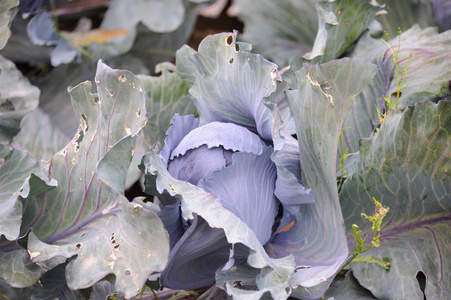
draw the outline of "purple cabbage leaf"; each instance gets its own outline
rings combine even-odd
[[[156,174],[155,188],[161,194],[165,191],[172,196],[178,196],[181,200],[174,198],[171,204],[166,197],[160,199],[170,205],[176,204],[181,201],[181,206],[173,206],[176,211],[171,222],[177,225],[165,228],[173,228],[179,239],[171,242],[172,248],[168,266],[162,274],[162,284],[171,288],[193,289],[214,283],[216,269],[228,263],[233,267],[233,262],[244,263],[248,258],[250,248],[252,253],[248,261],[252,266],[262,268],[269,265],[274,271],[272,276],[283,274],[282,280],[287,282],[294,269],[291,258],[284,258],[285,263],[278,265],[266,254],[262,245],[271,235],[271,227],[275,220],[277,200],[271,191],[274,187],[275,167],[270,158],[272,147],[265,145],[259,137],[245,128],[235,124],[214,122],[193,129],[187,134],[184,124],[191,123],[196,120],[193,116],[180,117],[176,115],[168,132],[167,145],[180,145],[189,134],[201,130],[205,135],[190,135],[203,138],[203,146],[189,150],[186,154],[169,161],[169,166],[165,161],[169,156],[165,156],[167,148],[163,148],[160,155],[155,152],[148,153],[144,159],[147,180],[151,182]],[[254,196],[247,201],[262,200],[261,204],[253,203],[252,212],[257,209],[257,215],[245,210],[240,213],[238,207],[232,206],[233,201],[238,201],[247,209],[249,204],[240,197],[241,193]],[[288,297],[284,287],[278,289],[272,288],[273,297]],[[224,145],[218,144],[214,137],[225,138]],[[255,219],[261,212],[265,218]],[[185,164],[185,168],[180,171],[179,164]],[[267,223],[264,227],[260,227],[263,220]],[[182,180],[177,179],[172,176],[181,176]],[[251,164],[252,168],[242,171]],[[219,132],[215,131],[217,127],[222,128]],[[239,183],[239,190],[234,187]],[[274,182],[268,185],[267,180]],[[262,171],[270,171],[268,175]],[[195,186],[190,181],[200,185]],[[215,193],[209,193],[205,189]]]
[[[346,226],[349,230],[352,224],[356,224],[367,234],[370,230],[370,225],[359,215],[363,212],[373,215],[374,207],[373,197],[389,208],[380,235],[380,247],[372,249],[363,255],[389,259],[391,267],[388,272],[376,264],[358,263],[350,265],[354,277],[377,298],[446,299],[451,296],[449,289],[451,262],[451,254],[449,246],[451,221],[450,212],[451,178],[450,173],[451,102],[443,99],[437,103],[425,100],[401,110],[391,111],[377,133],[372,137],[361,140],[360,158],[353,173],[345,182],[340,197]],[[353,246],[352,232],[349,232],[349,244]],[[422,275],[426,284],[421,284]]]
[[[450,2],[446,0],[433,0],[433,5],[435,16],[438,22],[443,30],[447,30],[451,29],[451,2]]]

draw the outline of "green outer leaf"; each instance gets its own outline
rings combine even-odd
[[[89,59],[84,57],[80,63],[73,62],[69,64],[65,64],[55,68],[50,72],[41,80],[37,81],[36,84],[41,91],[40,101],[39,106],[50,118],[53,124],[71,140],[78,127],[78,116],[75,116],[69,95],[66,88],[75,86],[81,82],[88,80],[93,80],[95,73],[95,64]]]
[[[277,81],[281,80],[276,65],[268,61],[260,55],[250,53],[251,45],[243,43],[236,42],[237,31],[230,33],[221,33],[207,37],[200,43],[198,53],[193,56],[192,61],[196,68],[196,79],[189,92],[195,100],[195,104],[200,116],[201,123],[214,122],[231,122],[247,128],[268,140],[272,139],[273,124],[271,112],[265,104],[263,100],[273,94],[277,87]],[[183,54],[190,54],[189,51]]]
[[[183,0],[168,0],[164,1],[154,0],[113,0],[105,16],[102,26],[106,28],[122,28],[128,30],[133,29],[140,21],[153,32],[169,32],[173,31],[179,27],[183,21],[185,12],[185,8],[183,4]]]
[[[23,19],[20,16],[13,19],[10,26],[10,30],[15,33],[8,39],[8,41],[4,48],[0,50],[1,54],[11,60],[17,63],[36,63],[49,60],[52,48],[48,47],[37,46],[31,43],[28,37],[26,30],[27,25],[30,20]]]
[[[50,119],[50,117],[39,108],[36,109],[26,114],[20,123],[21,130],[13,139],[11,143],[14,147],[25,150],[37,161],[45,160],[44,161],[50,160],[54,153],[63,148],[69,141],[69,140],[58,128],[54,126]]]
[[[129,203],[123,195],[124,178],[130,162],[136,136],[145,124],[145,97],[138,79],[128,71],[111,69],[100,61],[98,65],[96,78],[97,94],[91,94],[92,84],[88,82],[81,83],[70,91],[75,112],[80,122],[78,133],[67,146],[57,153],[52,159],[49,173],[59,181],[59,187],[45,194],[26,201],[22,229],[32,228],[28,241],[28,250],[31,260],[44,268],[52,268],[56,265],[75,255],[66,268],[67,285],[72,289],[78,289],[90,287],[108,274],[114,274],[116,278],[115,287],[127,297],[137,295],[150,274],[155,271],[161,271],[165,266],[169,252],[169,240],[162,223],[154,212],[145,210],[141,205]],[[115,158],[115,164],[108,165]],[[120,166],[122,170],[117,170],[115,166]]]
[[[98,178],[120,193],[124,193],[128,172],[123,172],[124,170],[128,170],[132,161],[134,148],[136,143],[136,136],[126,136],[115,144],[105,155],[99,162],[97,166]]]
[[[293,227],[277,235],[267,248],[269,252],[285,251],[287,246],[293,249],[297,266],[313,266],[313,268],[305,268],[297,271],[297,282],[291,282],[292,286],[300,286],[295,292],[298,297],[319,297],[324,293],[330,283],[331,279],[348,256],[348,249],[346,243],[341,211],[339,204],[335,173],[336,153],[340,131],[346,114],[351,107],[353,99],[370,81],[376,72],[376,66],[361,60],[351,59],[333,60],[323,65],[314,65],[304,64],[304,68],[296,73],[299,89],[287,92],[287,99],[295,118],[297,138],[299,142],[301,166],[307,183],[315,195],[315,203],[301,206],[299,214]],[[309,226],[309,230],[303,230],[304,226]],[[310,292],[302,286],[311,288]],[[317,271],[323,279],[318,278]]]
[[[142,63],[150,70],[154,70],[156,65],[164,61],[173,61],[176,52],[184,43],[188,42],[197,20],[197,16],[200,6],[198,5],[188,5],[183,23],[175,31],[164,33],[158,33],[151,31],[141,24],[137,25],[137,37],[130,52],[135,56],[141,59]]]
[[[294,57],[290,63],[290,70],[287,71],[284,79],[287,81],[291,88],[296,88],[297,82],[294,74],[303,67],[303,62],[316,63],[324,63],[331,60],[340,58],[345,55],[349,49],[362,35],[368,28],[378,12],[381,11],[381,7],[366,0],[357,1],[353,0],[339,0],[331,2],[325,1],[318,3],[317,9],[319,17],[319,27],[315,42],[313,46],[312,52],[307,55]]]
[[[402,86],[407,86],[402,90],[398,107],[404,107],[415,104],[416,102],[424,100],[435,100],[450,96],[450,92],[448,82],[451,77],[451,68],[448,67],[451,63],[451,54],[449,50],[451,43],[451,30],[438,34],[437,29],[431,27],[422,29],[417,25],[414,26],[401,34],[401,38],[398,65],[400,73],[399,80],[401,80],[402,71],[408,66],[405,80]],[[391,95],[396,92],[396,84],[395,71],[392,54],[387,45],[379,40],[366,36],[360,40],[353,53],[353,56],[372,61],[380,67],[380,72],[384,82],[383,89],[378,92],[385,96]],[[391,37],[393,45],[395,51],[397,51],[399,42],[399,36]],[[409,54],[413,55],[409,64]]]
[[[43,275],[40,280],[40,285],[37,285],[34,289],[35,291],[30,299],[35,300],[52,300],[56,299],[79,300],[85,300],[85,298],[80,291],[72,290],[69,289],[66,283],[65,276],[65,272],[66,264],[61,264],[56,267]]]
[[[319,7],[327,12],[332,12],[336,17],[337,24],[328,24],[327,20],[320,20],[320,22],[326,22],[326,39],[319,34],[315,43],[314,48],[318,47],[317,43],[320,43],[322,47],[325,47],[322,55],[317,62],[326,62],[341,57],[345,52],[367,29],[370,23],[374,20],[376,13],[380,11],[381,7],[368,1],[342,0],[331,2],[322,2]]]
[[[187,97],[188,91],[188,86],[177,73],[173,73],[166,69],[163,69],[161,76],[157,77],[146,76],[142,75],[137,77],[141,82],[146,95],[146,106],[148,122],[143,130],[144,135],[148,144],[151,145],[155,143],[163,144],[166,137],[166,132],[170,125],[171,120],[174,114],[186,115],[195,113],[195,107],[191,100]]]
[[[115,293],[114,286],[114,284],[113,284],[106,279],[105,279],[98,282],[91,288],[91,292],[89,300],[108,299],[107,297]]]
[[[451,237],[450,230],[451,222],[448,220],[440,223],[417,226],[413,229],[396,235],[382,241],[380,248],[372,248],[363,255],[385,258],[390,261],[391,267],[389,271],[385,271],[380,265],[372,263],[358,263],[351,265],[351,270],[362,286],[368,289],[379,299],[410,299],[414,300],[431,299],[449,299],[451,295],[449,288],[451,281],[450,273],[451,269],[449,243]],[[417,278],[421,271],[426,278],[424,294],[421,289],[421,284]]]
[[[31,195],[46,191],[55,187],[57,183],[54,179],[50,180],[44,173],[37,162],[30,158],[26,152],[18,149],[9,150],[9,148],[0,143],[0,232],[0,236],[4,235],[9,241],[16,240],[19,236],[22,219],[22,204],[20,197],[25,198]]]
[[[11,35],[9,28],[11,21],[11,19],[14,14],[16,9],[19,4],[19,0],[3,0],[0,4],[0,50],[5,46],[8,40]]]
[[[4,281],[0,278],[0,295],[1,299],[31,299],[31,295],[35,292],[33,287],[29,288],[15,288],[11,287]],[[4,297],[6,296],[7,298]]]
[[[189,87],[190,88],[194,84],[196,76],[196,69],[195,65],[191,61],[193,56],[198,52],[187,45],[183,45],[181,48],[176,51],[176,71]]]
[[[407,86],[401,92],[398,107],[405,107],[427,99],[435,101],[450,96],[448,82],[451,77],[451,54],[449,50],[451,43],[451,31],[438,34],[435,28],[421,29],[415,26],[401,34],[401,45],[399,55],[399,80],[401,80],[402,73],[408,62],[410,53],[412,56],[403,86]],[[358,151],[360,138],[368,138],[379,123],[376,107],[382,112],[384,104],[383,97],[397,92],[393,57],[387,45],[379,39],[373,39],[369,35],[365,35],[356,46],[353,56],[372,61],[379,66],[379,72],[374,78],[370,85],[366,88],[355,102],[345,121],[344,127],[351,127],[343,132],[343,148],[349,148],[351,153]],[[399,41],[398,37],[391,37],[395,51],[397,50]],[[392,96],[390,101],[395,101],[397,96]]]
[[[0,55],[0,142],[7,143],[20,131],[20,124],[21,120],[26,113],[37,107],[39,99],[39,89],[32,85],[28,81],[15,66],[14,63]]]
[[[376,265],[359,263],[350,266],[354,275],[364,287],[369,288],[376,297],[393,298],[424,299],[416,278],[417,272],[423,272],[426,277],[426,296],[432,299],[445,299],[450,297],[449,286],[451,286],[451,253],[449,247],[451,219],[451,202],[449,201],[451,193],[451,151],[449,146],[451,141],[451,101],[443,100],[437,104],[427,101],[419,102],[413,107],[409,107],[401,111],[391,111],[377,134],[373,138],[361,140],[361,157],[352,176],[345,181],[340,197],[347,229],[354,223],[364,230],[370,230],[368,224],[360,217],[360,213],[372,214],[374,207],[372,196],[390,209],[384,221],[381,236],[381,246],[370,250],[365,254],[379,258],[387,258],[391,260],[391,268],[388,272]]]
[[[371,292],[363,288],[355,278],[352,274],[352,272],[347,272],[344,278],[336,278],[324,296],[325,299],[330,300],[373,300],[377,299],[371,294]]]
[[[16,288],[22,288],[30,286],[34,284],[41,276],[44,272],[44,270],[36,264],[30,261],[30,257],[26,250],[22,249],[9,252],[0,252],[0,279],[5,281],[9,286]]]
[[[240,37],[253,45],[253,53],[259,53],[281,66],[285,66],[296,55],[302,55],[311,50],[314,42],[318,26],[318,18],[316,12],[315,5],[319,0],[307,0],[303,1],[291,0],[281,0],[277,1],[267,0],[235,0],[240,8],[239,17],[244,23],[244,34]]]
[[[354,153],[359,151],[359,140],[362,138],[369,137],[374,130],[379,124],[377,108],[382,112],[384,107],[383,90],[383,80],[380,72],[378,72],[368,86],[363,89],[362,93],[358,95],[352,106],[350,111],[346,117],[343,127],[348,129],[343,130],[343,137],[342,141],[343,145],[343,152],[347,148],[349,149],[349,153]],[[341,153],[338,153],[338,157],[341,157]]]
[[[436,26],[438,25],[434,15],[432,0],[405,0],[401,1],[397,0],[380,0],[379,3],[386,5],[387,14],[380,15],[376,19],[382,24],[383,30],[387,31],[392,36],[397,35],[398,28],[404,31],[416,24],[423,28],[430,26]]]

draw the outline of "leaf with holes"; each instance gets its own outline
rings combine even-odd
[[[423,293],[416,277],[426,276],[425,296],[432,299],[446,299],[451,297],[449,289],[451,282],[451,254],[449,246],[451,219],[451,163],[451,152],[449,147],[451,140],[451,101],[442,99],[438,104],[428,101],[423,101],[401,111],[391,111],[377,134],[371,138],[362,140],[360,150],[361,154],[359,162],[351,177],[345,181],[340,199],[347,228],[351,228],[351,224],[356,224],[365,231],[370,231],[369,224],[359,215],[364,212],[370,215],[374,209],[373,197],[390,208],[389,212],[384,221],[381,233],[381,244],[379,248],[373,248],[364,255],[390,259],[391,268],[388,272],[376,264],[358,263],[350,265],[353,274],[361,284],[379,298],[395,298],[423,299]],[[353,233],[349,232],[350,241]]]
[[[115,289],[129,298],[139,293],[148,276],[153,272],[162,270],[166,264],[169,248],[168,237],[157,215],[138,204],[129,203],[123,194],[127,170],[131,160],[136,136],[145,124],[146,114],[144,93],[138,79],[131,72],[111,69],[100,61],[97,68],[96,80],[97,94],[91,94],[92,83],[84,82],[70,90],[73,106],[80,123],[78,132],[68,145],[53,156],[49,170],[49,176],[58,180],[58,188],[25,200],[22,227],[23,232],[31,229],[28,239],[27,250],[32,263],[44,270],[50,269],[72,257],[66,268],[67,285],[72,289],[81,289],[89,287],[109,274],[115,274]],[[15,245],[5,245],[3,249],[8,249],[14,255]],[[8,282],[12,285],[17,284],[11,275]]]
[[[192,55],[191,62],[194,66],[196,79],[189,92],[193,96],[195,105],[201,117],[201,123],[217,121],[222,122],[233,122],[260,134],[263,138],[271,140],[273,127],[272,120],[272,115],[269,108],[265,106],[264,99],[275,92],[277,84],[281,79],[275,64],[268,61],[262,56],[250,53],[251,44],[236,42],[237,32],[232,33],[223,33],[206,37],[199,46],[199,51],[193,55],[191,51],[186,51],[184,55]]]

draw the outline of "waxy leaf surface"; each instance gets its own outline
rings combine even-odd
[[[402,108],[427,99],[436,101],[450,96],[449,83],[451,76],[451,54],[449,50],[451,43],[451,31],[438,34],[435,28],[421,29],[416,25],[401,34],[401,40],[393,35],[391,39],[393,48],[396,53],[400,44],[398,64],[399,73],[398,80],[400,87],[404,69],[408,67],[406,73],[399,99],[398,108]],[[362,93],[354,103],[350,113],[347,118],[343,127],[351,127],[343,131],[343,149],[349,148],[351,153],[359,150],[359,139],[369,137],[379,123],[377,110],[384,111],[384,97],[389,96],[392,103],[396,101],[397,86],[395,65],[393,61],[393,55],[388,46],[379,39],[374,39],[367,34],[359,41],[352,56],[371,61],[379,66],[379,71],[371,83]]]
[[[433,5],[435,17],[437,21],[440,25],[443,30],[447,30],[451,29],[451,2],[450,2],[446,0],[433,0]]]
[[[259,269],[265,268],[261,271],[265,275],[262,279],[259,289],[270,291],[274,298],[285,299],[288,297],[287,288],[289,279],[294,270],[292,258],[288,257],[276,260],[269,257],[265,251],[252,230],[237,216],[222,205],[219,197],[187,182],[175,179],[169,174],[163,158],[153,150],[147,154],[143,160],[146,171],[146,179],[150,182],[155,182],[148,187],[155,189],[161,194],[166,191],[172,196],[178,196],[182,198],[181,205],[183,218],[188,219],[197,219],[196,214],[206,221],[209,227],[223,229],[228,242],[222,241],[223,245],[240,243],[250,248],[250,254],[247,261],[253,267]],[[202,274],[202,268],[211,268],[211,264],[205,264],[200,256],[199,260],[190,266],[190,264],[183,265],[184,269],[180,274],[181,278],[185,277],[185,281],[189,270],[194,271],[193,276],[197,273]],[[187,247],[187,251],[192,252],[192,259],[196,255],[193,246]],[[212,236],[213,245],[215,245],[214,241],[218,240],[213,231],[209,236]],[[209,253],[208,247],[202,247],[202,253]],[[221,257],[228,257],[227,252],[222,253]],[[175,276],[179,274],[175,268],[173,271]],[[187,242],[190,243],[191,239],[187,236]],[[195,230],[191,226],[188,230]],[[208,239],[202,243],[210,241]],[[224,260],[224,264],[228,261]],[[261,293],[257,291],[253,293]]]
[[[224,122],[232,122],[259,133],[263,138],[271,140],[273,127],[271,111],[265,106],[263,99],[271,95],[276,89],[276,80],[281,80],[276,65],[268,61],[259,55],[250,53],[250,45],[236,42],[236,33],[221,33],[204,39],[199,46],[199,51],[192,58],[196,72],[196,79],[190,91],[197,109],[201,117],[201,124],[215,121]]]
[[[307,298],[313,298],[321,296],[325,291],[342,264],[348,256],[348,250],[338,196],[335,172],[336,152],[340,130],[347,112],[350,108],[353,100],[370,81],[376,72],[376,67],[370,63],[354,59],[333,60],[323,65],[314,65],[304,64],[304,68],[297,72],[298,89],[287,92],[287,98],[295,118],[296,130],[300,152],[300,161],[307,185],[312,189],[315,196],[315,203],[311,204],[300,205],[298,214],[292,225],[280,230],[266,248],[272,256],[282,257],[292,253],[297,266],[304,267],[296,272],[291,280],[291,286],[300,288],[294,291],[295,295]]]
[[[0,213],[0,238],[3,234],[8,241],[16,240],[19,236],[22,217],[22,205],[21,198],[25,198],[31,195],[44,192],[55,187],[57,183],[55,180],[49,180],[47,176],[36,161],[31,158],[26,152],[18,149],[9,149],[5,145],[0,144]]]
[[[383,8],[388,12],[386,14],[382,14],[377,17],[376,20],[381,23],[383,30],[388,32],[391,36],[395,36],[399,28],[403,31],[408,29],[415,24],[417,24],[422,28],[430,26],[437,26],[437,22],[438,16],[434,16],[434,9],[437,9],[437,0],[406,0],[404,1],[390,0],[377,1],[382,4],[387,5]]]
[[[23,117],[27,112],[32,110],[37,107],[39,98],[39,89],[29,83],[29,82],[15,66],[13,62],[0,55],[0,142],[7,143],[20,131],[20,123]]]
[[[182,0],[170,0],[166,1],[152,0],[115,0],[111,3],[103,22],[103,26],[107,27],[122,28],[128,30],[134,28],[140,21],[153,32],[169,32],[174,30],[180,26],[184,18],[185,8]]]
[[[391,267],[388,272],[376,264],[358,263],[351,265],[352,273],[364,287],[368,289],[378,298],[398,298],[423,299],[424,295],[416,278],[421,271],[426,278],[425,297],[433,299],[445,299],[450,297],[451,273],[451,254],[449,246],[451,219],[451,163],[450,143],[451,139],[451,101],[442,99],[438,104],[428,101],[418,102],[415,106],[399,111],[391,111],[377,134],[371,138],[362,140],[360,150],[360,159],[351,177],[346,180],[340,196],[344,217],[350,237],[352,224],[357,224],[366,232],[371,232],[370,225],[359,215],[363,212],[371,216],[374,211],[373,197],[389,208],[389,214],[385,217],[381,233],[381,246],[368,251],[365,255],[389,259]]]
[[[326,300],[328,299],[339,300],[351,300],[349,299],[358,300],[376,300],[369,290],[364,289],[354,277],[351,272],[347,272],[345,276],[340,278],[336,278],[324,296]]]
[[[66,266],[66,275],[67,285],[72,289],[83,289],[91,286],[109,274],[115,274],[115,289],[129,298],[139,293],[142,286],[152,272],[162,270],[165,266],[169,250],[168,238],[161,222],[154,212],[144,209],[141,205],[129,203],[123,194],[127,170],[131,160],[135,137],[145,124],[146,116],[144,93],[136,76],[127,71],[112,69],[99,61],[96,76],[97,94],[91,94],[92,84],[87,81],[70,90],[73,106],[80,123],[79,129],[72,141],[52,158],[49,175],[58,180],[59,186],[51,191],[26,200],[25,204],[22,229],[33,229],[28,238],[28,252],[32,261],[44,269],[50,269],[69,258],[76,256]],[[114,164],[102,162],[114,160]]]
[[[166,133],[170,125],[170,121],[175,113],[182,115],[194,114],[195,110],[194,103],[187,97],[188,91],[188,87],[178,74],[163,68],[162,73],[159,77],[143,76],[137,76],[141,82],[146,95],[146,102],[147,116],[148,120],[146,126],[143,130],[144,135],[148,144],[152,146],[155,142],[163,145]]]
[[[251,0],[253,1],[235,0],[240,9],[238,15],[244,23],[244,32],[241,38],[253,45],[253,52],[262,54],[266,58],[275,62],[281,67],[286,66],[292,58],[297,55],[303,55],[311,50],[314,42],[318,26],[318,18],[315,5],[318,1],[314,0],[299,1],[293,0],[280,0],[276,2],[269,0]]]
[[[310,59],[319,56],[314,62],[325,62],[342,57],[345,52],[367,29],[370,24],[374,19],[376,15],[382,9],[378,5],[368,1],[340,0],[331,2],[324,1],[320,3],[318,7],[319,21],[319,30],[312,51]]]
[[[11,18],[15,11],[15,10],[19,4],[19,0],[5,0],[0,3],[0,50],[5,46],[8,40],[11,35],[11,31],[9,29],[11,21]]]
[[[11,143],[14,147],[27,151],[30,156],[37,161],[46,161],[50,160],[52,156],[66,145],[70,139],[65,136],[52,122],[49,116],[39,108],[37,108],[32,111],[27,113],[22,120],[20,124],[21,130],[13,139]]]

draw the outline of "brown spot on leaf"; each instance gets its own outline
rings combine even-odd
[[[279,230],[277,233],[287,232],[288,231],[295,225],[295,221],[294,220]]]
[[[119,76],[118,79],[120,82],[125,83],[127,80],[126,76],[123,74]]]
[[[233,43],[233,35],[231,34],[229,35],[228,35],[225,41],[225,42],[227,46],[231,46]]]

